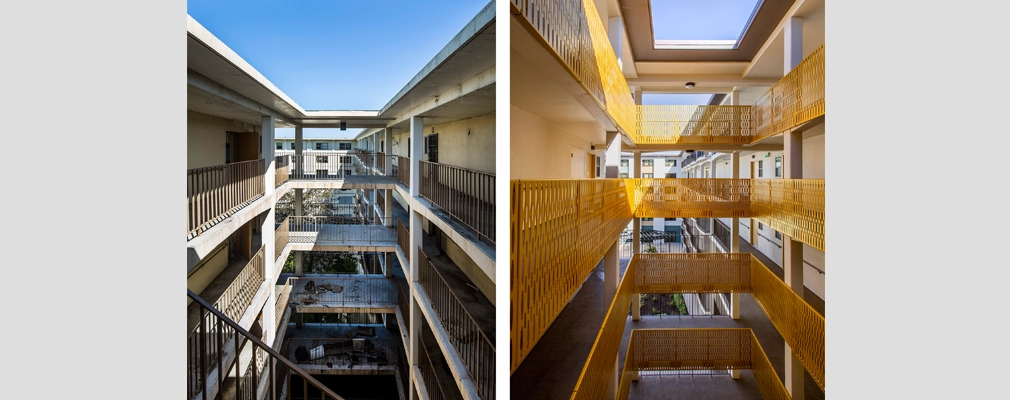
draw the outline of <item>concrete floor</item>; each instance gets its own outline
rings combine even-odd
[[[601,326],[608,304],[603,301],[603,267],[601,262],[569,303],[510,378],[511,397],[526,399],[558,399],[570,397]],[[618,360],[619,366],[623,365],[628,340],[632,329],[647,328],[670,328],[705,327],[718,328],[745,327],[753,330],[780,378],[784,375],[784,341],[750,294],[743,294],[741,298],[741,320],[734,320],[725,316],[684,316],[644,317],[639,321],[627,321]],[[632,398],[668,398],[677,397],[717,399],[761,398],[750,371],[742,371],[740,381],[720,376],[677,376],[649,377],[632,385]],[[824,395],[807,373],[805,381],[805,399],[823,399]],[[782,270],[758,252],[757,257],[781,278]],[[751,246],[741,242],[741,251],[756,252]],[[621,259],[621,272],[622,276],[629,260]]]

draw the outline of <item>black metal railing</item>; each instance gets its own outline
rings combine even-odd
[[[187,295],[191,300],[198,319],[195,327],[190,330],[187,341],[187,377],[188,399],[281,399],[292,398],[291,376],[299,376],[302,382],[301,399],[308,400],[310,391],[309,387],[313,388],[312,399],[344,399],[266,344],[220,312],[193,292],[187,289]]]
[[[487,173],[436,163],[420,161],[420,195],[478,233],[482,237],[493,243],[495,242],[495,175]]]

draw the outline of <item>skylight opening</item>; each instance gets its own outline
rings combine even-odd
[[[737,48],[758,9],[759,9],[763,0],[650,0],[650,5],[654,39],[654,48],[658,50],[673,49],[696,50],[731,50]]]

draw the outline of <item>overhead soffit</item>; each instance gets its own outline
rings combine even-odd
[[[650,0],[618,0],[625,23],[625,27],[636,63],[636,67],[640,66],[639,62],[656,61],[739,61],[748,62],[752,60],[769,37],[795,1],[796,0],[764,0],[760,6],[750,25],[736,49],[728,50],[691,50],[677,49],[655,50]],[[643,73],[640,69],[639,74]]]

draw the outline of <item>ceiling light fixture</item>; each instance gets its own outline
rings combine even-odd
[[[695,87],[695,83],[693,82],[687,82],[685,85],[685,87],[689,89],[693,89]]]

